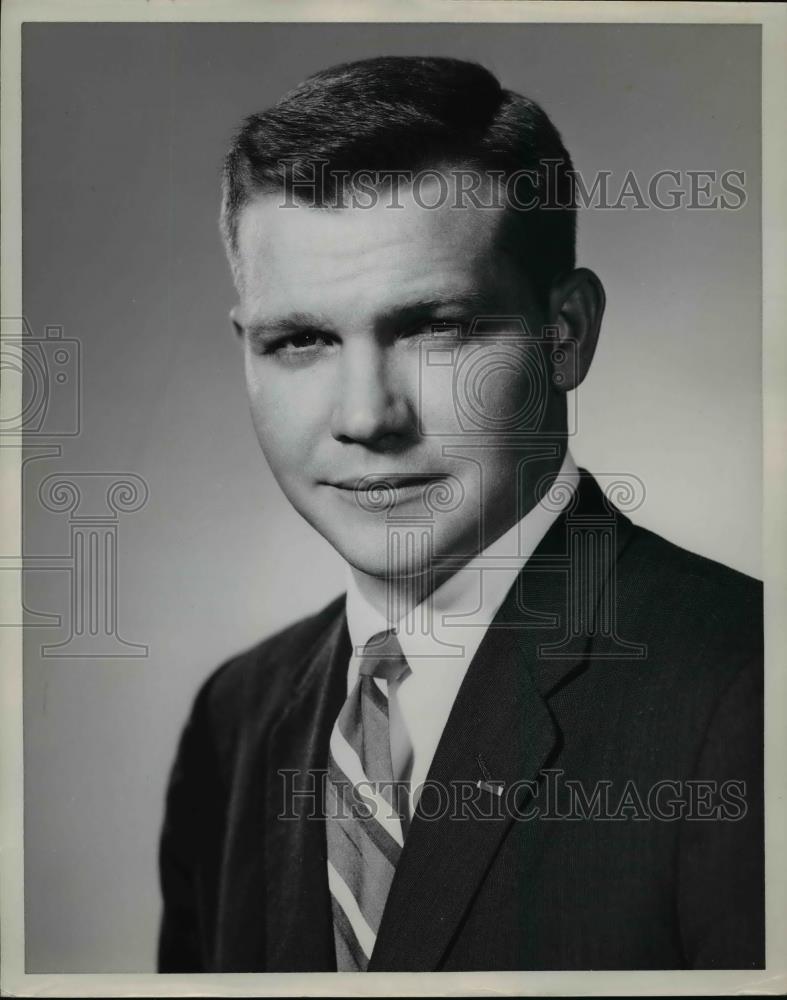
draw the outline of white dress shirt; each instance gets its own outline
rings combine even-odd
[[[425,601],[393,624],[367,601],[351,569],[348,573],[346,605],[348,628],[354,651],[350,660],[347,682],[348,696],[358,678],[359,660],[356,651],[363,648],[374,635],[395,626],[400,645],[411,671],[389,686],[389,717],[394,780],[410,782],[409,807],[412,816],[438,744],[464,676],[488,628],[519,573],[571,497],[579,480],[577,468],[568,450],[554,484],[564,488],[553,492],[549,507],[538,502],[519,522],[441,585]],[[424,629],[422,615],[430,615],[432,629]]]

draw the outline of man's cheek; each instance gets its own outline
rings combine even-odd
[[[299,441],[292,428],[285,434],[277,421],[264,421],[258,428],[258,437],[263,454],[277,478],[297,479],[302,477],[306,471],[308,454],[305,445]]]
[[[491,346],[470,342],[457,347],[450,341],[443,345],[429,346],[422,352],[417,394],[419,420],[423,434],[434,436],[449,435],[476,436],[508,429],[517,430],[517,416],[533,407],[531,378],[521,348],[516,344],[503,343]]]
[[[436,362],[433,367],[422,368],[418,382],[417,405],[417,413],[420,433],[426,437],[438,438],[445,435],[455,435],[461,432],[461,425],[457,415],[456,392],[453,368],[447,364],[443,366]]]
[[[270,399],[251,398],[251,412],[254,428],[263,454],[277,478],[290,461],[297,460],[293,452],[292,428],[288,423],[283,413],[270,405]]]

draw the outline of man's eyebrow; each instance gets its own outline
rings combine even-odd
[[[441,296],[432,296],[420,298],[401,304],[397,305],[386,311],[385,316],[395,317],[405,313],[431,313],[443,310],[469,311],[490,307],[491,299],[487,293],[479,291],[469,291],[460,293]]]
[[[432,317],[436,323],[449,322],[453,320],[469,320],[493,308],[489,294],[477,291],[470,291],[456,294],[448,294],[444,296],[431,296],[416,299],[390,307],[377,318],[377,325],[381,328],[388,328],[428,321]]]
[[[278,336],[299,333],[310,330],[325,332],[333,332],[334,324],[325,317],[315,313],[305,312],[295,312],[284,316],[267,318],[252,322],[247,327],[248,333],[252,336]]]
[[[491,297],[485,292],[469,291],[445,296],[425,296],[391,306],[380,313],[376,318],[375,325],[383,328],[424,319],[441,312],[449,313],[446,319],[471,317],[483,313],[491,307]],[[298,311],[283,316],[262,318],[249,324],[247,330],[251,337],[285,336],[306,331],[319,331],[325,333],[338,333],[334,322],[318,313]]]

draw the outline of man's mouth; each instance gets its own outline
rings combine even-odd
[[[360,477],[350,477],[338,480],[328,481],[328,485],[350,492],[375,492],[383,490],[422,489],[431,484],[446,479],[441,475],[426,475],[398,473],[396,474],[372,474]]]
[[[342,495],[357,502],[360,507],[371,511],[385,509],[392,505],[415,499],[423,499],[427,490],[446,480],[445,475],[403,474],[371,474],[361,477],[350,477],[326,482],[329,486],[335,489]]]

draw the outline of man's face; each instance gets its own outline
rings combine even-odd
[[[425,210],[400,188],[398,209],[384,195],[374,208],[281,208],[275,195],[262,195],[244,208],[239,219],[237,272],[241,300],[232,317],[244,334],[245,370],[253,422],[263,451],[278,482],[293,506],[358,570],[376,577],[420,573],[433,559],[469,558],[523,515],[521,463],[529,450],[515,434],[537,419],[540,431],[560,428],[560,403],[548,388],[534,348],[509,318],[471,340],[465,333],[476,316],[523,317],[531,333],[538,333],[543,319],[520,269],[500,241],[502,211],[470,207]],[[389,547],[389,539],[410,533],[416,542]],[[429,205],[438,198],[422,188],[420,201]],[[448,332],[433,333],[435,325],[448,326]]]

